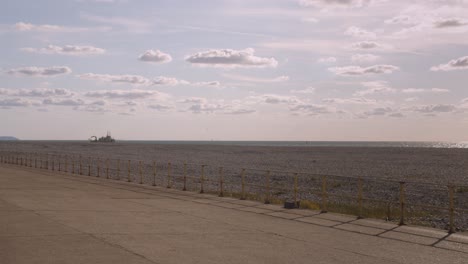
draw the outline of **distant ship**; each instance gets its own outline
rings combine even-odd
[[[91,136],[89,139],[90,142],[100,142],[111,143],[115,142],[115,139],[111,137],[110,132],[107,132],[107,135],[104,137],[97,138],[96,136]]]

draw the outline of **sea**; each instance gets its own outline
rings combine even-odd
[[[160,140],[153,141],[143,140],[117,140],[118,142],[125,143],[150,144],[168,144],[172,145],[174,144],[197,145],[219,145],[242,146],[258,146],[297,147],[379,147],[418,148],[468,148],[468,142],[424,142],[420,141],[416,142],[410,141],[220,141],[212,140],[208,141]]]
[[[385,147],[408,148],[468,148],[468,141],[460,142],[430,141],[231,141],[209,140],[122,140],[117,138],[115,143],[132,144],[156,144],[179,145],[214,145],[237,146],[265,146],[288,147]],[[87,143],[87,140],[17,140],[20,142],[68,142]],[[13,142],[9,140],[4,142]]]

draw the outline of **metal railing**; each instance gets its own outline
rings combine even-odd
[[[418,224],[438,224],[438,227],[445,228],[451,233],[468,228],[468,186],[452,184],[442,185],[427,183],[383,180],[360,177],[350,177],[335,175],[328,175],[289,171],[267,170],[252,168],[238,168],[226,166],[216,167],[200,164],[185,163],[179,164],[168,162],[126,160],[97,157],[87,157],[76,155],[59,155],[43,153],[0,152],[0,163],[10,164],[71,174],[84,175],[164,187],[208,193],[239,198],[260,200],[267,204],[274,203],[292,202],[296,207],[319,209],[323,213],[331,210],[355,215],[359,218],[368,217],[384,217],[388,220],[396,221],[401,225],[411,222]]]

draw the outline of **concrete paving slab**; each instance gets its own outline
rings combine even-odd
[[[80,233],[71,228],[62,225],[58,225],[49,219],[40,216],[33,212],[29,211],[0,211],[0,236],[23,236],[28,235],[32,236],[45,235],[56,235],[77,234]]]
[[[376,219],[358,219],[352,222],[354,224],[365,226],[382,229],[385,230],[391,230],[396,228],[399,226],[396,224],[378,220]]]
[[[438,238],[438,239],[446,237],[448,235],[446,231],[445,233],[444,231],[431,228],[420,227],[410,226],[400,226],[393,230],[397,231],[416,235],[425,236],[433,238]]]
[[[265,209],[273,211],[283,211],[285,210],[282,206],[278,205],[270,204],[266,204],[258,203],[258,206],[254,206],[257,208]]]
[[[2,199],[0,199],[0,211],[15,211],[24,210],[24,209],[20,207],[6,201]]]
[[[236,209],[239,210],[249,212],[261,214],[274,212],[271,210],[263,209],[255,207],[244,207]]]
[[[463,243],[468,244],[468,233],[464,235],[465,234],[458,233],[454,233],[447,237],[446,240],[451,241]]]
[[[84,263],[135,264],[154,264],[155,262],[150,261],[134,253],[94,238],[88,235],[63,235],[61,236],[41,236],[11,237],[0,237],[0,258],[2,264],[69,264]]]
[[[438,240],[437,238],[433,238],[415,235],[406,233],[391,231],[379,235],[382,237],[389,238],[390,238],[402,241],[416,243],[424,245],[431,245],[439,241]]]
[[[200,198],[196,198],[198,199],[192,199],[191,201],[193,202],[207,204],[221,203],[221,202],[217,200],[206,199]]]
[[[249,206],[258,206],[259,204],[259,202],[257,201],[241,200],[234,200],[232,201],[231,202],[231,203],[240,204],[240,205]]]
[[[389,260],[375,257],[369,257],[365,260],[359,255],[351,252],[343,251],[339,251],[333,254],[323,254],[319,253],[327,249],[319,245],[306,243],[295,243],[294,248],[289,245],[294,242],[290,239],[285,237],[280,237],[273,234],[251,232],[249,233],[232,233],[197,235],[186,235],[184,240],[181,240],[179,235],[167,235],[163,236],[155,235],[127,236],[117,236],[109,235],[103,236],[107,241],[117,244],[147,257],[155,262],[166,263],[211,263],[215,264],[224,263],[265,263],[272,264],[295,263],[360,263],[393,263]]]
[[[333,221],[321,218],[315,217],[316,216],[312,216],[310,217],[306,217],[295,219],[297,221],[309,223],[321,226],[328,227],[334,226],[340,224],[341,224],[341,222]]]
[[[295,214],[292,214],[284,212],[274,212],[273,213],[269,213],[265,214],[268,215],[282,218],[287,219],[293,219],[299,217],[301,217]]]
[[[230,203],[226,202],[219,202],[221,203],[217,203],[213,205],[226,208],[232,208],[232,209],[245,207],[245,206],[237,204]]]
[[[363,226],[359,225],[351,224],[344,224],[336,226],[337,229],[345,230],[359,233],[371,235],[376,235],[381,233],[385,231],[385,230],[380,229],[376,228]]]
[[[345,223],[346,222],[350,222],[356,220],[356,218],[355,216],[345,215],[333,213],[323,213],[316,216],[316,217],[329,220]]]
[[[466,253],[468,254],[468,244],[455,242],[451,241],[441,241],[435,245],[436,247],[441,248],[447,249],[454,250]],[[468,257],[467,258],[468,260]]]
[[[320,214],[320,211],[315,210],[299,209],[287,209],[287,212],[303,216],[311,216]]]

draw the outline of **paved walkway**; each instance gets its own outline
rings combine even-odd
[[[448,235],[442,231],[405,226],[401,227],[388,223],[329,213],[325,214],[307,210],[286,210],[278,206],[261,204],[256,202],[225,198],[84,176],[68,175],[61,173],[0,164],[0,264],[41,263],[84,263],[88,264],[105,263],[117,264],[142,263],[307,263],[370,263],[374,264],[399,263],[443,263],[447,264],[468,263],[468,237],[461,234]]]

